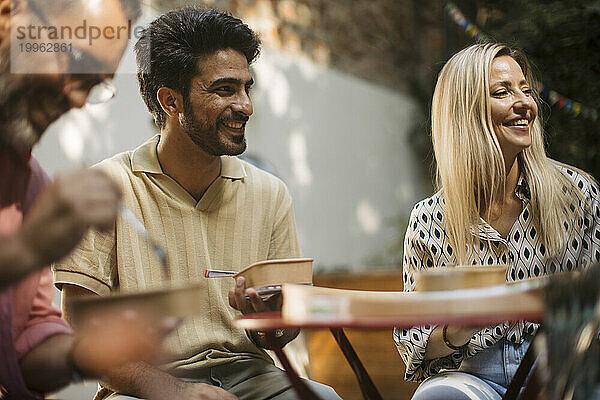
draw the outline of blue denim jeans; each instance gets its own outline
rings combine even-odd
[[[418,388],[412,399],[417,400],[501,400],[531,342],[532,337],[527,337],[521,345],[511,343],[504,339],[501,340],[493,346],[478,353],[472,357],[463,361],[459,369],[455,371],[446,371],[426,379]]]

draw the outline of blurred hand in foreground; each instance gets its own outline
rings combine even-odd
[[[130,363],[139,361],[150,364],[157,364],[164,360],[166,355],[161,352],[161,342],[178,326],[179,320],[174,317],[164,317],[160,318],[152,317],[133,309],[114,309],[110,312],[96,313],[92,316],[79,318],[76,332],[77,338],[72,346],[70,355],[73,366],[85,376],[104,377],[109,376],[111,371]]]
[[[90,227],[105,231],[112,228],[117,215],[121,196],[121,191],[117,184],[103,172],[97,169],[84,169],[64,175],[57,176],[54,180],[39,197],[25,219],[20,234],[23,248],[31,255],[32,268],[41,267],[59,259],[70,252]]]

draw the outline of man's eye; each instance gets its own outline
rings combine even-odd
[[[226,86],[222,86],[224,87],[220,87],[216,88],[216,91],[219,93],[225,94],[226,93],[233,93],[234,91],[234,89],[230,87]]]

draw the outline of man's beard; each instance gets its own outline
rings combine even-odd
[[[223,120],[233,120],[245,123],[249,118],[238,113],[219,115],[214,125],[198,120],[195,116],[189,100],[184,103],[184,113],[181,121],[184,131],[198,147],[209,154],[215,156],[228,155],[232,156],[242,154],[246,149],[246,142],[245,135],[235,136],[231,140],[227,140],[222,137],[219,131],[219,126]]]
[[[0,141],[20,151],[28,152],[38,142],[47,127],[36,124],[31,120],[30,114],[34,104],[41,110],[52,110],[55,117],[51,117],[52,121],[68,108],[64,95],[51,81],[36,75],[10,74],[10,48],[0,49]]]

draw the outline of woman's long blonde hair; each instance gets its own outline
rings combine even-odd
[[[480,215],[485,210],[489,211],[498,193],[504,193],[506,170],[502,153],[491,118],[489,80],[492,61],[497,57],[504,55],[511,56],[520,66],[529,84],[533,85],[531,70],[524,55],[502,44],[476,44],[464,49],[452,57],[445,65],[439,74],[432,101],[432,137],[437,169],[437,184],[445,200],[445,218],[448,235],[459,264],[472,263],[477,257],[467,260],[467,248],[478,244],[478,238],[471,233],[471,229],[477,229],[481,222]],[[574,197],[581,199],[581,193],[545,154],[541,115],[533,123],[532,144],[518,155],[518,162],[527,179],[531,196],[531,206],[533,221],[550,256],[555,255],[564,245],[568,235],[563,225],[566,218],[577,217],[578,207],[574,211],[569,207]]]

